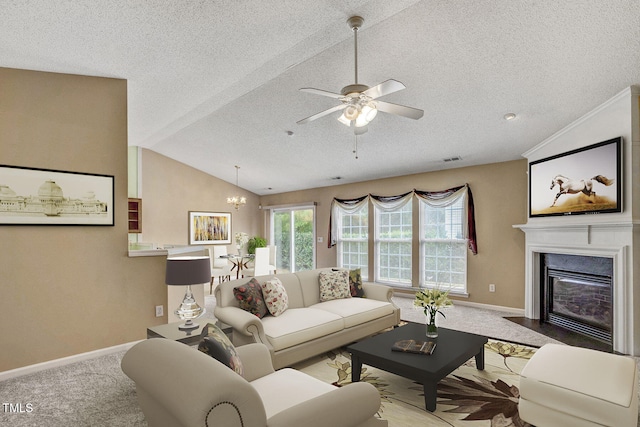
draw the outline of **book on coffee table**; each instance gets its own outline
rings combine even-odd
[[[392,351],[395,351],[412,353],[429,355],[432,354],[436,346],[436,343],[432,341],[417,341],[412,339],[410,340],[401,340],[394,343],[392,347]]]

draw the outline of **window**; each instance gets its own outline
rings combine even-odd
[[[464,232],[465,198],[461,197],[450,206],[435,207],[428,204],[424,200],[420,200],[420,255],[421,259],[420,272],[420,287],[433,287],[437,285],[449,288],[455,292],[466,292],[467,241]]]
[[[278,272],[292,272],[315,269],[315,207],[300,206],[291,208],[271,209],[271,240],[276,246],[276,266]]]
[[[338,223],[337,232],[337,242],[338,266],[343,268],[354,269],[361,268],[361,275],[363,280],[368,280],[368,207],[366,204],[355,212],[349,214],[345,209],[338,208],[337,213],[337,219]]]
[[[376,206],[375,238],[376,270],[376,281],[402,286],[411,286],[412,282],[412,204],[410,198],[407,203],[393,209],[387,210]]]

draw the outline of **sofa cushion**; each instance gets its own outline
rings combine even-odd
[[[336,270],[334,271],[321,271],[318,276],[320,291],[320,301],[327,301],[351,297],[348,275],[348,270]]]
[[[273,277],[272,279],[268,280],[262,284],[262,291],[265,303],[268,310],[273,316],[278,316],[284,312],[288,307],[288,298],[287,293],[282,283],[277,277]]]
[[[371,299],[359,298],[351,298],[347,299],[340,299],[318,303],[308,308],[325,311],[338,315],[344,319],[345,328],[356,326],[394,313],[394,307],[391,303]]]
[[[321,310],[310,308],[303,308],[295,309],[289,308],[278,317],[268,316],[262,319],[263,329],[275,351],[277,351],[322,337],[329,334],[340,331],[344,328],[344,322],[341,316],[330,312],[326,310]]]
[[[200,342],[198,346],[198,350],[212,357],[233,370],[240,375],[243,375],[243,366],[235,348],[226,335],[219,327],[209,322],[202,331],[206,331],[206,335]]]
[[[254,277],[250,281],[233,289],[234,296],[239,301],[239,307],[255,315],[259,318],[263,317],[267,314],[268,310],[263,297],[262,288],[259,282]]]
[[[285,368],[253,381],[252,380],[251,384],[260,396],[264,405],[267,419],[280,412],[286,409],[337,389],[333,385],[326,383],[294,369]]]
[[[360,267],[359,269],[349,270],[349,279],[350,293],[352,297],[364,297],[365,294],[362,282],[361,271]]]

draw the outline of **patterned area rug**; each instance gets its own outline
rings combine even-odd
[[[367,381],[379,390],[382,400],[379,416],[389,421],[389,426],[406,426],[419,425],[423,426],[490,427],[525,427],[530,425],[520,419],[518,412],[519,384],[519,373],[537,349],[517,344],[490,340],[485,346],[485,371],[476,370],[474,357],[438,383],[438,400],[436,409],[433,413],[426,411],[422,385],[399,376],[365,365],[362,369],[362,381]],[[351,362],[349,353],[343,350],[339,350],[308,360],[294,367],[326,382],[341,386],[351,382]],[[428,357],[417,354],[416,357]]]

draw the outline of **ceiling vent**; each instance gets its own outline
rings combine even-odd
[[[450,162],[462,160],[463,159],[459,156],[455,156],[448,158],[444,158],[443,161],[446,162]]]

